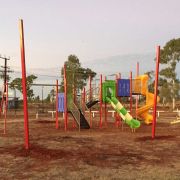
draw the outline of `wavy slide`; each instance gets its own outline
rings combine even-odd
[[[149,115],[149,111],[154,105],[154,94],[147,92],[146,93],[146,105],[142,106],[143,107],[138,108],[136,112],[139,117],[143,118],[146,124],[151,124],[153,120],[153,117],[150,113]],[[157,101],[158,103],[160,99],[158,95],[157,97]]]
[[[146,124],[151,124],[153,120],[153,117],[150,113],[149,115],[149,111],[154,105],[154,94],[149,92],[148,89],[147,83],[149,78],[148,75],[141,75],[136,78],[136,80],[140,80],[141,82],[141,94],[145,96],[146,98],[146,104],[143,106],[137,109],[136,113],[138,117],[142,118],[142,120],[143,118]],[[158,95],[157,97],[157,101],[158,103],[160,99]]]
[[[137,120],[132,118],[132,117],[123,106],[115,97],[106,97],[107,100],[112,106],[115,110],[121,117],[125,122],[128,125],[132,128],[135,129],[135,128],[139,128],[140,126],[140,122]]]

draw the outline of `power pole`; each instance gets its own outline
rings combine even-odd
[[[6,101],[6,96],[5,95],[7,91],[6,86],[6,84],[8,80],[8,76],[7,73],[9,72],[13,72],[11,71],[10,71],[8,66],[7,65],[7,61],[11,59],[9,57],[8,59],[5,55],[3,58],[0,54],[0,59],[3,59],[4,61],[4,66],[0,66],[4,69],[0,70],[0,73],[2,73],[1,76],[3,79],[4,83],[2,84],[4,84],[4,88],[2,94],[2,99],[1,106],[3,106],[3,104],[2,103]]]
[[[3,58],[0,54],[0,59],[3,59],[4,61],[4,66],[0,66],[4,69],[2,70],[0,70],[0,72],[3,74],[1,75],[4,81],[4,94],[6,90],[5,89],[5,84],[7,83],[8,77],[7,73],[9,72],[13,72],[11,71],[10,71],[8,66],[7,65],[7,61],[11,59],[4,56]]]

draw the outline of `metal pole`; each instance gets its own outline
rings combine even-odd
[[[139,62],[137,62],[136,67],[136,77],[140,76],[139,75]],[[138,102],[138,95],[136,95],[136,118],[137,120],[137,116]]]
[[[99,125],[101,129],[102,127],[102,73],[100,76],[100,122]]]
[[[130,113],[132,116],[132,71],[130,71]]]
[[[119,113],[115,112],[115,126],[118,127],[119,127],[120,124],[118,114]],[[119,74],[116,74],[115,78],[116,80],[115,79],[116,85],[116,98],[118,94],[118,78]]]
[[[85,115],[85,109],[86,97],[86,93],[85,95],[86,92],[84,87],[83,90],[83,110]]]
[[[76,106],[76,93],[75,84],[73,87],[73,101]],[[75,117],[72,123],[72,128],[75,128],[76,127],[75,122]],[[74,75],[74,74],[73,73],[73,75]],[[79,118],[80,120],[80,117]]]
[[[44,87],[42,85],[42,112],[44,112],[44,108],[43,99],[43,89]]]
[[[59,127],[58,120],[58,80],[56,80],[56,129],[60,128]]]
[[[90,96],[89,94],[90,98],[89,100],[91,101],[92,99],[92,79],[90,75],[89,78],[89,90]],[[91,129],[92,127],[92,119],[91,108],[90,106],[89,110],[90,124]]]
[[[28,115],[27,98],[26,81],[26,72],[25,55],[24,38],[24,37],[23,20],[21,20],[23,19],[19,20],[20,36],[20,41],[21,57],[22,74],[22,83],[23,97],[24,113],[24,124],[25,140],[25,149],[29,149],[29,130]]]
[[[14,104],[15,116],[16,119],[16,101],[17,103],[16,98],[16,90],[14,86]]]
[[[105,126],[107,127],[108,126],[107,121],[107,103],[105,101],[104,105],[104,109],[105,117]],[[106,80],[106,75],[104,78],[105,82]]]
[[[67,130],[67,123],[68,119],[67,106],[67,86],[66,71],[66,66],[64,63],[64,127],[66,132]]]
[[[156,51],[156,68],[155,79],[154,94],[154,102],[153,115],[152,130],[152,139],[156,138],[155,137],[156,120],[156,116],[157,104],[157,98],[158,84],[159,70],[160,54],[160,46],[157,46]]]
[[[7,115],[8,101],[8,82],[6,81],[5,87],[6,97],[5,95],[6,99],[5,102],[5,106],[4,109],[5,107],[4,118],[4,134],[6,134],[6,129]]]

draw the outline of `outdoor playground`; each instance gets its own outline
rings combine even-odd
[[[56,99],[55,110],[44,116],[39,115],[29,107],[27,103],[26,86],[26,71],[24,46],[23,23],[21,19],[20,24],[22,74],[23,96],[23,110],[14,117],[12,111],[8,110],[7,106],[8,102],[8,84],[4,83],[4,92],[1,104],[1,115],[0,154],[1,158],[0,165],[0,178],[3,179],[104,179],[179,179],[180,175],[180,138],[179,134],[180,130],[179,110],[173,111],[157,105],[160,99],[158,95],[158,75],[159,69],[160,47],[157,47],[156,60],[156,72],[154,93],[149,92],[148,87],[148,75],[139,75],[139,70],[138,63],[136,68],[137,74],[133,79],[131,71],[129,77],[125,78],[121,78],[121,74],[118,74],[115,80],[109,80],[102,75],[99,75],[99,82],[97,86],[93,87],[93,79],[89,78],[89,84],[79,95],[74,86],[74,90],[67,88],[69,87],[66,75],[66,65],[64,65],[64,92],[59,93],[59,86],[56,79]]]

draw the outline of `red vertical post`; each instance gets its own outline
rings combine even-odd
[[[85,109],[86,97],[86,92],[84,87],[83,90],[83,110],[85,114]]]
[[[132,116],[132,70],[130,73],[130,113]]]
[[[74,85],[73,90],[73,101],[75,105],[76,103],[76,90]],[[75,120],[75,118],[72,123],[72,128],[75,128],[76,127]]]
[[[21,58],[22,74],[22,86],[23,96],[24,118],[24,124],[25,140],[25,149],[29,149],[29,128],[28,115],[27,98],[26,81],[26,69],[25,58],[25,54],[24,37],[23,20],[21,20],[23,19],[19,20],[20,36],[20,42]]]
[[[136,77],[140,76],[139,75],[139,62],[137,62],[136,67]],[[136,95],[136,118],[137,120],[137,116],[138,102],[138,95]]]
[[[58,80],[56,80],[56,129],[60,128],[59,127],[58,118]]]
[[[6,103],[8,106],[8,82],[6,82]]]
[[[160,54],[160,46],[157,46],[156,51],[156,68],[155,79],[154,94],[154,102],[153,115],[152,130],[152,139],[156,138],[155,137],[156,120],[156,114],[157,104],[157,100],[158,84],[159,70]]]
[[[64,63],[64,128],[66,132],[67,130],[67,123],[68,119],[67,106],[67,86],[66,71],[66,66]]]
[[[99,127],[102,128],[102,73],[100,76],[100,120]]]
[[[119,114],[119,119],[121,122],[122,127],[123,125],[123,124],[121,116]],[[121,73],[118,74],[118,79],[121,79]],[[117,89],[117,96],[118,94],[118,88]],[[119,97],[119,100],[121,100],[121,97]],[[118,84],[116,85],[118,86]]]
[[[105,117],[105,126],[107,127],[108,126],[107,121],[107,103],[105,101],[104,105],[104,109]],[[104,78],[105,82],[106,80],[106,75]]]
[[[6,124],[7,120],[7,115],[8,101],[8,82],[6,82],[5,87],[6,97],[5,106],[4,111],[5,109],[4,114],[4,134],[6,134],[6,128],[7,130],[6,126],[7,122]]]
[[[115,123],[116,127],[119,127],[120,123],[119,121],[118,114],[119,113],[115,112]],[[116,98],[118,95],[118,74],[116,74],[116,81],[115,79],[116,85]]]
[[[90,102],[92,99],[92,78],[93,77],[89,76],[89,94],[90,92],[89,97],[90,97],[89,100]],[[89,112],[90,122],[90,127],[92,127],[92,119],[91,108],[89,108]]]

